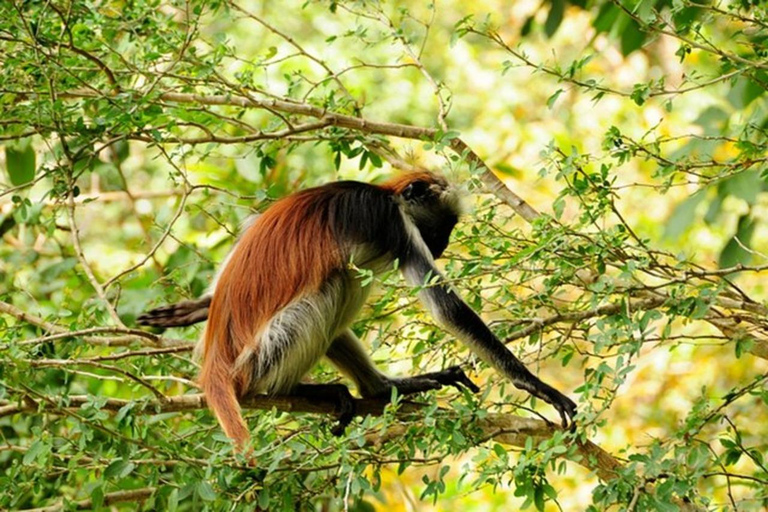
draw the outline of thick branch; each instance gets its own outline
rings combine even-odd
[[[524,447],[529,437],[537,443],[561,431],[560,427],[542,420],[498,413],[489,415],[473,424],[480,430],[479,443],[492,439],[511,446]],[[337,413],[335,400],[286,396],[271,396],[259,395],[241,401],[241,406],[246,409],[270,410],[275,409],[286,412],[301,412],[333,415]],[[134,402],[133,414],[157,414],[198,410],[206,407],[205,397],[201,393],[168,397],[163,400],[149,400],[141,402],[110,398],[101,406],[104,410],[115,412]],[[569,459],[593,472],[602,480],[607,481],[616,477],[623,464],[609,453],[590,441],[577,441],[576,448],[565,454]],[[369,434],[366,438],[367,444],[379,446],[404,436],[410,426],[405,417],[408,413],[417,412],[423,405],[411,402],[402,402],[399,407],[400,422],[389,427],[383,432]],[[40,408],[51,409],[56,407],[47,401],[35,402],[31,397],[21,403],[0,407],[0,417],[6,416]],[[354,399],[358,415],[381,415],[388,404],[389,400],[371,399]],[[69,408],[75,409],[87,403],[92,403],[92,399],[84,394],[63,398]],[[678,502],[682,509],[695,509],[686,503]]]
[[[151,487],[127,490],[104,494],[102,506],[107,506],[118,503],[141,501],[150,497],[156,492],[156,488]],[[90,510],[94,508],[93,499],[87,499],[71,503],[66,505],[61,501],[49,506],[31,509],[25,509],[25,512],[56,512],[64,510]]]
[[[492,414],[476,423],[484,434],[482,438],[494,438],[501,442],[520,447],[525,446],[527,438],[532,436],[539,441],[550,437],[561,429],[557,426],[541,420],[521,417],[505,414]],[[275,409],[286,412],[299,412],[334,415],[338,404],[334,400],[286,396],[270,396],[260,395],[240,401],[242,406],[247,409],[270,410]],[[168,397],[163,400],[150,400],[135,403],[133,414],[157,414],[198,410],[206,407],[205,397],[201,393]],[[574,461],[594,472],[602,479],[612,478],[621,463],[596,445],[590,442],[579,443]],[[0,417],[36,410],[41,407],[47,409],[54,408],[49,402],[39,402],[29,399],[19,403],[0,407]],[[382,415],[390,400],[370,399],[354,399],[358,415]],[[368,435],[369,444],[380,444],[403,435],[408,426],[405,422],[392,426],[383,434]],[[66,407],[76,409],[87,403],[92,403],[92,397],[85,395],[74,395],[62,400]],[[102,409],[115,413],[133,401],[111,398],[105,401]],[[417,411],[423,406],[412,402],[402,402],[398,408],[401,415]]]

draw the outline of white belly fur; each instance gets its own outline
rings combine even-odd
[[[256,393],[285,394],[291,391],[326,352],[334,338],[346,329],[356,316],[368,296],[371,287],[362,287],[357,279],[346,276],[339,276],[330,280],[316,293],[306,296],[287,306],[274,317],[260,333],[254,350],[240,355],[237,364],[254,365],[253,372],[254,380],[250,389]]]

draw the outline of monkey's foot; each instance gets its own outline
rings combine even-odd
[[[331,432],[334,436],[340,436],[344,434],[346,428],[352,421],[356,413],[356,407],[354,399],[345,385],[341,384],[299,384],[292,390],[291,394],[295,396],[301,396],[307,398],[334,401],[336,405],[337,423],[332,427]]]
[[[458,366],[453,366],[441,371],[424,374],[417,376],[434,380],[443,385],[450,385],[455,387],[460,390],[466,388],[475,393],[479,392],[480,388],[468,378],[464,371]]]
[[[446,385],[450,385],[460,389],[466,388],[473,392],[478,392],[479,388],[470,380],[459,366],[454,366],[441,371],[432,372],[411,377],[403,378],[393,378],[389,379],[390,384],[397,389],[400,395],[408,395],[429,390],[438,389]],[[379,394],[382,396],[387,392]]]

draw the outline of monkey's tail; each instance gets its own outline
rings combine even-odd
[[[215,414],[225,434],[233,440],[238,451],[242,451],[250,436],[247,426],[242,417],[236,389],[237,376],[231,374],[234,363],[223,348],[220,340],[208,339],[213,336],[210,329],[206,329],[204,340],[203,366],[200,375],[199,380],[208,405]]]
[[[209,294],[196,299],[183,301],[153,309],[140,315],[137,319],[137,324],[142,325],[165,328],[186,326],[201,322],[208,318],[210,304],[213,296]]]

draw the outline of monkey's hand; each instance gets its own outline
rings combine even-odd
[[[562,426],[564,429],[573,428],[574,424],[574,420],[577,410],[577,405],[569,398],[554,388],[537,379],[535,381],[518,383],[515,383],[515,386],[530,393],[532,395],[552,405],[558,412],[562,421]]]

